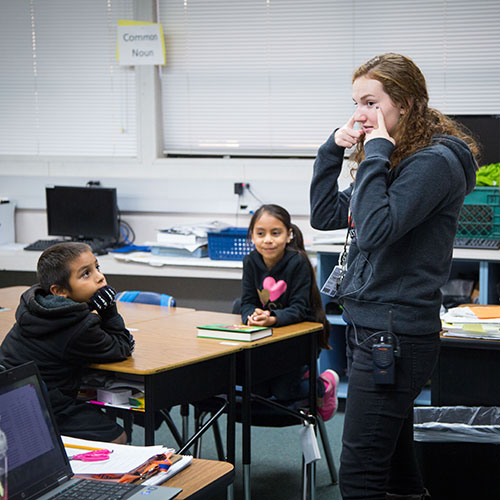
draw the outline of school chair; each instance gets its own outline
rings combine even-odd
[[[163,293],[140,291],[122,291],[117,294],[115,298],[116,301],[129,302],[141,303],[146,304],[163,306],[170,307],[175,307],[176,303],[175,298],[171,296]]]
[[[176,302],[174,297],[163,293],[142,291],[123,291],[116,294],[115,301],[140,303],[145,304],[156,305],[166,307],[176,307]],[[164,420],[168,427],[179,447],[183,446],[184,440],[177,428],[168,410],[159,410],[158,414],[155,418],[155,424],[156,430]],[[139,425],[143,425],[140,421],[142,415],[132,415],[130,412],[126,412],[123,418],[128,440],[131,441],[132,425],[134,422]],[[187,428],[182,432],[187,435]],[[181,414],[184,412],[181,407]]]

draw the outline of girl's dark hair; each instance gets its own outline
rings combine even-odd
[[[69,266],[70,262],[85,252],[92,252],[91,247],[85,243],[73,242],[66,242],[56,244],[50,247],[43,252],[40,257],[37,264],[37,277],[40,285],[46,293],[50,293],[50,287],[55,284],[71,292],[69,281],[71,275],[71,271]]]
[[[281,221],[284,225],[287,231],[292,230],[292,236],[290,241],[286,246],[292,249],[304,256],[309,268],[311,276],[310,303],[313,312],[317,321],[323,324],[323,331],[319,338],[319,346],[323,349],[330,349],[328,342],[330,331],[330,326],[327,320],[316,281],[315,273],[305,249],[303,235],[300,229],[296,225],[291,222],[291,217],[288,211],[279,205],[271,204],[265,204],[257,209],[250,220],[247,237],[250,241],[255,226],[263,213],[267,213]]]
[[[372,58],[354,71],[352,78],[352,82],[361,77],[365,77],[379,81],[382,85],[385,92],[395,104],[402,107],[405,111],[399,121],[397,129],[394,135],[396,146],[391,156],[391,169],[395,168],[402,160],[418,150],[431,145],[434,136],[438,134],[446,134],[455,136],[465,141],[475,158],[479,153],[479,146],[468,130],[461,125],[437,110],[428,106],[429,97],[424,76],[416,64],[409,58],[399,54],[387,53]],[[363,140],[356,147],[349,160],[359,164],[364,158]]]

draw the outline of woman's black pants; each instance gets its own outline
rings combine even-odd
[[[423,492],[424,488],[415,455],[413,443],[413,403],[431,376],[439,354],[439,332],[421,335],[397,335],[399,346],[399,356],[395,358],[395,383],[391,385],[375,384],[373,373],[372,347],[379,339],[380,335],[374,330],[348,325],[346,332],[349,382],[339,471],[341,492],[344,499],[355,499],[384,500],[386,492],[402,494],[418,494]]]

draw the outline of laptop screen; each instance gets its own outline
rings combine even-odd
[[[56,486],[63,480],[71,478],[72,472],[62,442],[56,429],[53,415],[48,403],[35,363],[29,363],[19,367],[0,373],[0,427],[6,435],[7,440],[8,496],[9,500],[29,498],[36,493],[40,494],[45,491]]]

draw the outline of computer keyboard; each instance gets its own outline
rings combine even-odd
[[[487,249],[498,250],[500,241],[495,240],[480,238],[456,238],[454,244],[454,248],[466,248]]]
[[[61,243],[67,240],[51,239],[40,239],[24,247],[24,250],[35,251],[43,251],[52,246],[58,243]]]
[[[43,251],[52,246],[58,243],[67,242],[71,240],[47,239],[40,239],[24,247],[24,250],[33,251]],[[107,253],[107,248],[102,242],[93,240],[78,240],[78,242],[85,243],[89,245],[92,249],[93,253],[99,255],[103,255]]]

